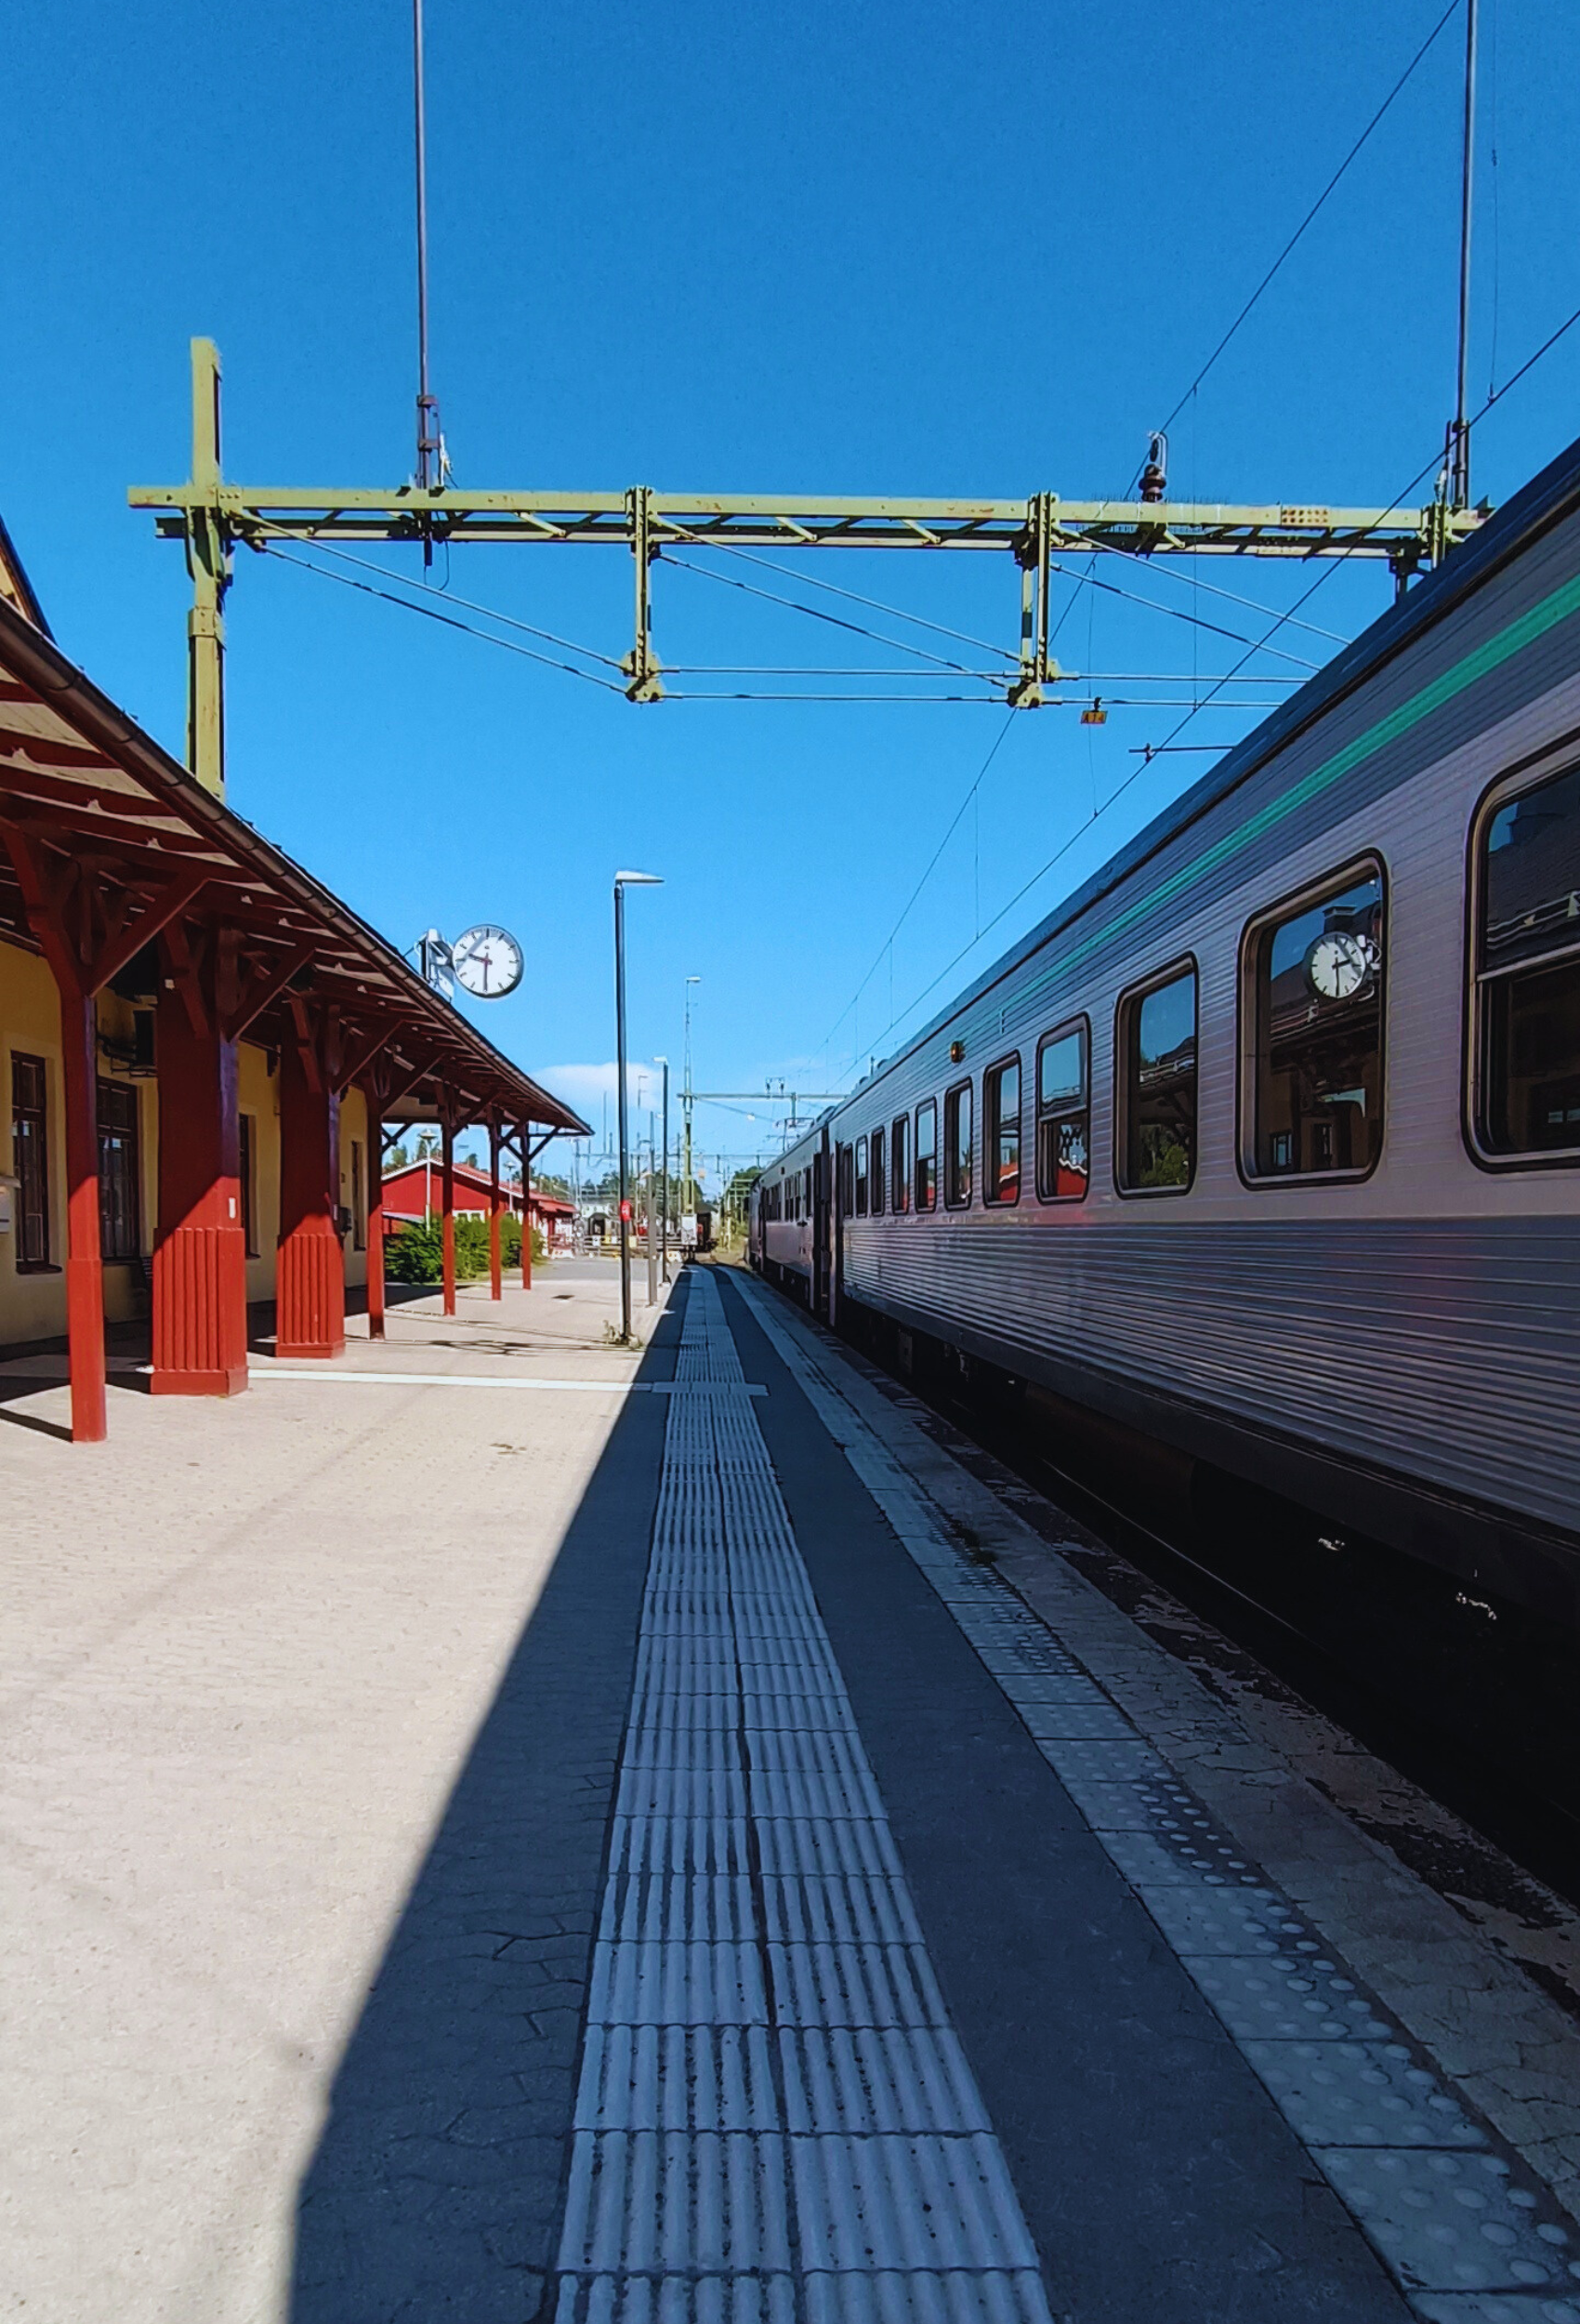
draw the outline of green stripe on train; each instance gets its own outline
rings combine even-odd
[[[1034,990],[1062,975],[1094,949],[1189,889],[1204,873],[1210,872],[1426,719],[1471,685],[1580,610],[1580,575],[1574,576],[1353,740],[1195,859],[1123,911],[1066,955]]]

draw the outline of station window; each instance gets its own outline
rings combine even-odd
[[[911,1185],[909,1164],[909,1116],[902,1115],[892,1122],[890,1134],[891,1179],[891,1208],[896,1214],[902,1214],[910,1209]]]
[[[983,1074],[984,1159],[983,1202],[1008,1206],[1019,1202],[1020,1185],[1021,1095],[1020,1060],[1018,1056],[1001,1062]]]
[[[855,1216],[866,1216],[868,1209],[868,1139],[863,1135],[855,1141]]]
[[[46,1268],[50,1261],[46,1067],[43,1059],[14,1052],[12,1062],[13,1169],[18,1182],[15,1240],[16,1265],[20,1270]]]
[[[915,1205],[918,1211],[929,1211],[934,1208],[937,1197],[937,1102],[930,1099],[917,1106],[915,1116]]]
[[[944,1103],[944,1130],[945,1203],[948,1208],[963,1208],[970,1206],[973,1191],[974,1140],[973,1085],[968,1081],[946,1093]]]
[[[1366,1173],[1376,1164],[1383,1138],[1383,1038],[1385,987],[1385,904],[1380,865],[1373,863],[1352,868],[1250,927],[1245,950],[1253,1048],[1254,1122],[1246,1160],[1250,1174],[1262,1179]]]
[[[138,1104],[138,1091],[133,1084],[102,1078],[98,1082],[98,1116],[101,1258],[108,1261],[129,1261],[141,1255]]]
[[[1193,963],[1121,998],[1118,1013],[1117,1054],[1121,1062],[1118,1182],[1123,1190],[1134,1193],[1184,1193],[1192,1182],[1195,1168],[1197,1098],[1197,975]]]
[[[1045,1202],[1083,1199],[1089,1187],[1089,1026],[1084,1016],[1045,1037],[1038,1050],[1036,1151],[1038,1196]]]
[[[874,1215],[883,1214],[886,1202],[886,1133],[881,1128],[871,1133],[871,1199],[870,1208]]]
[[[1477,1072],[1476,1136],[1487,1156],[1536,1158],[1580,1155],[1580,766],[1494,803],[1478,830],[1476,964]]]
[[[239,1181],[240,1216],[245,1253],[250,1257],[257,1255],[255,1201],[256,1180],[254,1145],[255,1117],[242,1113],[239,1116]]]

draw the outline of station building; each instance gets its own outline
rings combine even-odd
[[[105,1433],[106,1326],[149,1319],[153,1393],[227,1395],[245,1387],[249,1307],[272,1302],[279,1356],[332,1359],[344,1348],[347,1287],[362,1291],[374,1336],[383,1331],[383,1125],[427,1122],[437,1128],[441,1216],[454,1218],[455,1135],[481,1129],[490,1142],[487,1208],[503,1215],[502,1155],[529,1169],[534,1135],[587,1134],[579,1117],[502,1055],[363,920],[204,788],[72,665],[56,644],[4,528],[0,526],[0,1086],[10,1107],[10,1141],[0,1148],[0,1351],[67,1339],[74,1437]],[[446,1265],[446,1306],[454,1306],[454,1263]]]

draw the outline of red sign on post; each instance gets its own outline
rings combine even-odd
[[[621,1201],[619,1207],[619,1215],[622,1222],[628,1222],[632,1215],[632,1209],[630,1201],[626,1199]]]

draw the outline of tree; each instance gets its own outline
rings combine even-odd
[[[388,1153],[384,1161],[384,1169],[386,1172],[398,1171],[408,1167],[410,1157],[404,1143],[397,1143]]]

